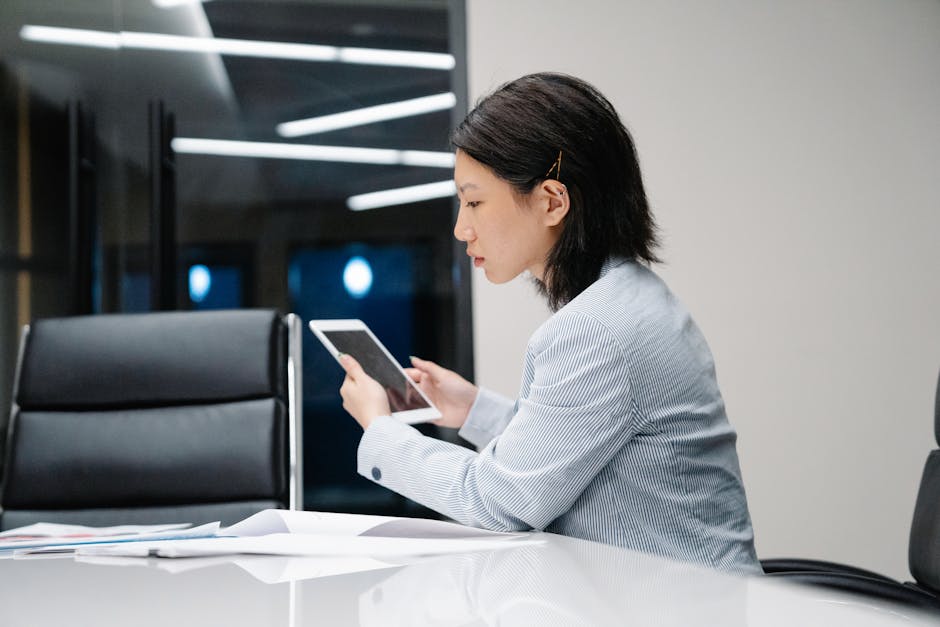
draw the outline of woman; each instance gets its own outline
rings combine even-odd
[[[454,233],[490,281],[500,284],[528,271],[555,313],[529,338],[519,399],[514,403],[431,362],[415,359],[409,373],[441,411],[440,425],[456,428],[479,452],[421,435],[417,430],[390,418],[386,392],[347,355],[341,361],[348,374],[341,389],[345,408],[365,429],[358,451],[358,470],[362,475],[462,523],[498,530],[541,529],[744,573],[760,573],[735,446],[736,436],[727,420],[708,346],[688,313],[647,265],[655,260],[656,236],[632,140],[611,104],[590,85],[567,75],[542,73],[513,80],[482,100],[454,132],[456,183],[460,205]]]

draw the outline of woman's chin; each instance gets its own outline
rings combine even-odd
[[[483,269],[485,275],[488,281],[493,284],[504,284],[509,282],[518,276],[518,274],[512,275],[505,273],[500,273],[492,270],[484,266]]]
[[[485,265],[481,267],[486,278],[490,283],[497,284],[505,283],[507,281],[503,278],[486,266]]]

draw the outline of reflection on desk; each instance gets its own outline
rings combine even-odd
[[[795,586],[764,577],[742,578],[616,548],[550,534],[537,535],[547,542],[498,551],[415,559],[406,564],[360,558],[349,560],[246,556],[167,560],[147,558],[89,563],[70,559],[0,560],[0,624],[7,626],[39,626],[71,624],[120,625],[254,625],[404,626],[427,625],[705,625],[738,626],[827,625],[877,626],[937,624],[910,610],[826,591]]]
[[[360,623],[363,627],[426,625],[634,625],[695,624],[734,627],[744,626],[748,580],[697,569],[638,554],[627,554],[600,544],[559,542],[497,553],[454,556],[403,568],[360,596]]]

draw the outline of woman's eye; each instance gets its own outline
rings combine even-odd
[[[468,201],[466,204],[467,207],[473,209],[471,208],[476,208],[480,203],[480,201]]]

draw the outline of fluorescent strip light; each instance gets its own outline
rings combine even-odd
[[[315,61],[339,61],[339,49],[331,46],[292,43],[182,36],[151,33],[121,31],[121,42],[123,47],[137,49],[191,52],[216,53],[225,55]]]
[[[455,163],[455,154],[451,152],[419,151],[415,150],[403,150],[401,153],[401,165],[425,167],[453,168]]]
[[[157,7],[166,9],[189,4],[198,4],[210,2],[212,0],[152,0],[152,4]]]
[[[20,37],[24,40],[37,42],[87,46],[100,48],[117,49],[121,48],[120,34],[112,32],[67,28],[63,28],[29,25],[24,25],[20,31]]]
[[[172,140],[171,147],[176,153],[261,158],[271,158],[390,165],[397,165],[452,168],[454,164],[454,154],[447,152],[413,151],[405,150],[297,144],[241,141],[177,137]]]
[[[26,25],[19,30],[21,38],[28,41],[112,48],[124,47],[138,49],[212,53],[228,55],[312,61],[324,61],[448,70],[455,66],[455,58],[450,54],[377,49],[349,48],[311,44],[180,36],[154,33],[122,31],[118,33],[67,28]]]
[[[349,197],[346,203],[348,208],[355,211],[359,211],[422,201],[432,199],[449,197],[456,194],[456,188],[453,180],[374,192]]]
[[[434,95],[358,109],[334,114],[299,120],[277,124],[276,132],[283,137],[295,137],[368,124],[376,122],[413,116],[453,108],[456,104],[456,96],[452,93],[443,93]]]
[[[345,47],[339,49],[340,61],[347,63],[377,65],[399,66],[449,70],[455,66],[455,61],[452,55],[444,53],[434,53],[380,49]]]

